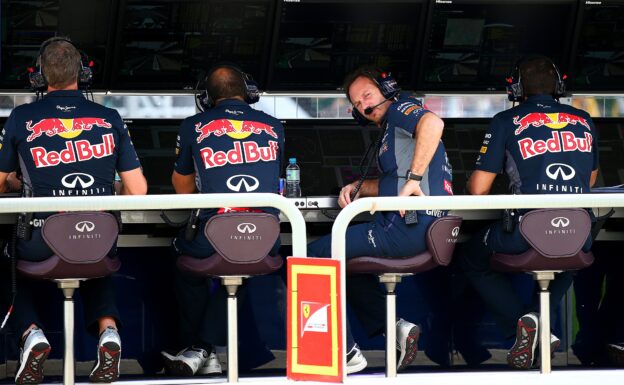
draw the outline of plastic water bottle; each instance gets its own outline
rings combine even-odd
[[[291,198],[301,197],[300,178],[300,169],[296,162],[296,158],[290,158],[289,163],[286,169],[286,197]]]

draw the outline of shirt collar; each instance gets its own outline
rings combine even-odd
[[[44,98],[68,97],[79,97],[83,98],[84,97],[81,90],[56,90],[54,91],[50,92],[45,95]]]
[[[218,103],[218,107],[227,106],[247,106],[249,105],[245,102],[237,99],[226,99],[224,100],[223,100]]]
[[[538,95],[533,95],[527,98],[526,102],[555,102],[555,99],[550,95],[545,94],[542,94]]]

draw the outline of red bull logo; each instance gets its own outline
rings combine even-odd
[[[226,119],[217,119],[219,120],[214,120],[204,125],[200,122],[195,125],[195,131],[199,134],[197,138],[197,143],[200,143],[204,139],[212,135],[218,137],[226,135],[234,139],[244,139],[253,134],[257,135],[265,133],[277,139],[277,135],[273,129],[273,127],[263,123],[254,121],[245,121]]]
[[[106,134],[102,136],[102,143],[93,144],[86,140],[69,141],[65,142],[65,149],[58,151],[49,151],[43,147],[34,147],[30,149],[34,163],[36,168],[55,166],[59,165],[60,163],[67,164],[101,158],[112,155],[115,147],[113,134]]]
[[[590,131],[591,129],[587,120],[578,116],[566,113],[543,113],[539,112],[537,113],[530,113],[521,118],[518,116],[513,117],[513,123],[518,127],[515,131],[515,135],[518,135],[531,126],[536,127],[546,126],[552,129],[560,129],[570,124],[574,125],[579,124],[584,126]]]
[[[583,138],[576,137],[573,132],[565,131],[562,132],[552,132],[552,138],[545,140],[534,140],[530,138],[525,138],[519,141],[518,142],[519,147],[522,158],[526,159],[549,152],[554,153],[576,151],[591,153],[592,150],[593,138],[591,134],[585,131]]]
[[[252,141],[247,141],[243,142],[233,142],[233,148],[227,151],[215,151],[210,147],[205,147],[200,150],[200,156],[206,169],[221,167],[230,164],[255,163],[261,161],[265,162],[274,161],[277,159],[279,148],[278,142],[273,141],[269,141],[269,146],[263,147]]]
[[[65,119],[53,118],[43,119],[33,125],[31,121],[26,122],[26,129],[32,133],[26,138],[27,142],[30,142],[39,137],[44,133],[49,137],[57,135],[67,139],[73,138],[79,135],[83,131],[90,130],[94,127],[112,128],[112,125],[102,118],[98,118],[82,117],[83,118]]]

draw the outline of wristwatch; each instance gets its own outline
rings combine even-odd
[[[406,180],[410,180],[421,181],[423,178],[423,176],[417,174],[412,172],[411,170],[407,170],[406,177],[405,175]]]

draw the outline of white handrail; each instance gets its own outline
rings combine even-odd
[[[0,198],[0,213],[39,212],[105,210],[156,210],[229,207],[273,207],[279,209],[290,221],[292,228],[292,236],[293,256],[306,257],[307,241],[305,223],[302,213],[289,200],[282,196],[270,193],[246,193],[242,194],[171,194],[140,196],[100,196],[78,197],[45,197],[23,198]]]
[[[590,208],[613,207],[624,207],[624,194],[620,193],[612,194],[605,193],[601,194],[551,194],[517,195],[467,196],[398,197],[385,197],[363,198],[356,200],[341,210],[332,227],[332,243],[331,248],[332,258],[340,260],[341,278],[341,298],[343,313],[346,308],[346,272],[345,265],[346,243],[345,236],[347,227],[353,218],[362,212],[393,211],[401,209],[408,210],[463,210],[486,209],[526,209],[549,208],[566,208],[583,207]],[[342,322],[343,349],[346,349],[346,317],[343,317]],[[343,354],[343,382],[346,378],[346,354]]]

